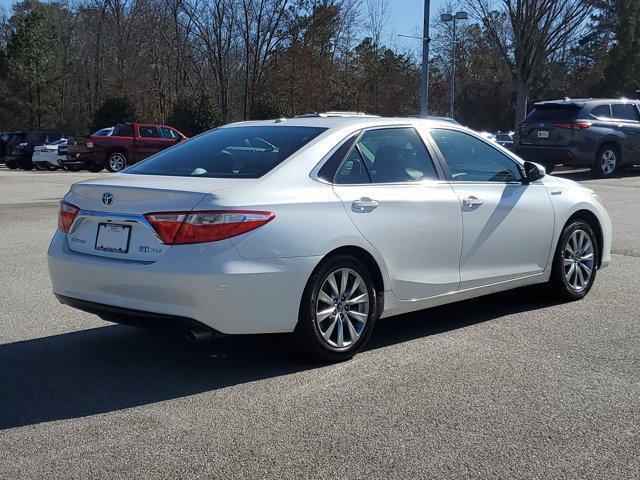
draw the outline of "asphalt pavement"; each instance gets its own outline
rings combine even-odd
[[[614,232],[612,266],[599,272],[594,288],[584,301],[562,304],[549,299],[540,288],[526,288],[380,321],[366,351],[347,363],[327,366],[311,362],[299,355],[287,335],[230,337],[193,345],[178,337],[113,325],[58,303],[52,294],[46,267],[46,248],[56,225],[56,203],[72,182],[97,176],[87,173],[10,171],[2,166],[0,172],[0,479],[137,478],[343,478],[347,479],[480,478],[627,479],[640,477],[640,216],[640,168],[608,180],[592,180],[586,172],[560,173],[593,187],[606,201],[612,217]]]

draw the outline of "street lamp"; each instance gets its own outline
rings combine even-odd
[[[445,13],[441,15],[441,21],[446,22],[453,21],[453,33],[451,69],[450,90],[450,117],[453,118],[454,114],[455,81],[455,66],[456,40],[456,20],[464,20],[468,19],[468,12],[460,11],[455,14]]]

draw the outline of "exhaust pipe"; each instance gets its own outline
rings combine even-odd
[[[187,339],[192,342],[197,342],[205,340],[213,337],[214,333],[210,330],[198,329],[189,329],[191,330],[186,330],[185,335]]]

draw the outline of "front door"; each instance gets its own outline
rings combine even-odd
[[[460,263],[461,290],[483,286],[542,273],[547,266],[554,229],[554,213],[548,192],[542,182],[523,183],[520,169],[515,161],[487,142],[475,136],[461,131],[443,128],[433,128],[431,135],[441,154],[449,171],[452,187],[460,200],[463,223],[463,241]]]
[[[371,243],[384,260],[391,282],[391,288],[396,297],[402,300],[420,299],[457,291],[459,283],[459,262],[462,234],[462,222],[459,200],[450,185],[439,177],[433,162],[421,138],[412,127],[374,129],[365,131],[345,158],[334,179],[334,190],[342,201],[345,209],[356,227],[367,241]]]

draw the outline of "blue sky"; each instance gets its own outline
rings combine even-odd
[[[419,40],[404,39],[397,36],[399,34],[413,35],[422,33],[422,28],[423,8],[424,0],[389,0],[390,23],[385,32],[385,43],[419,52],[421,46]],[[445,4],[445,0],[431,0],[431,17],[434,18],[437,14],[440,8]],[[13,2],[13,0],[0,0],[0,4],[8,8]]]

